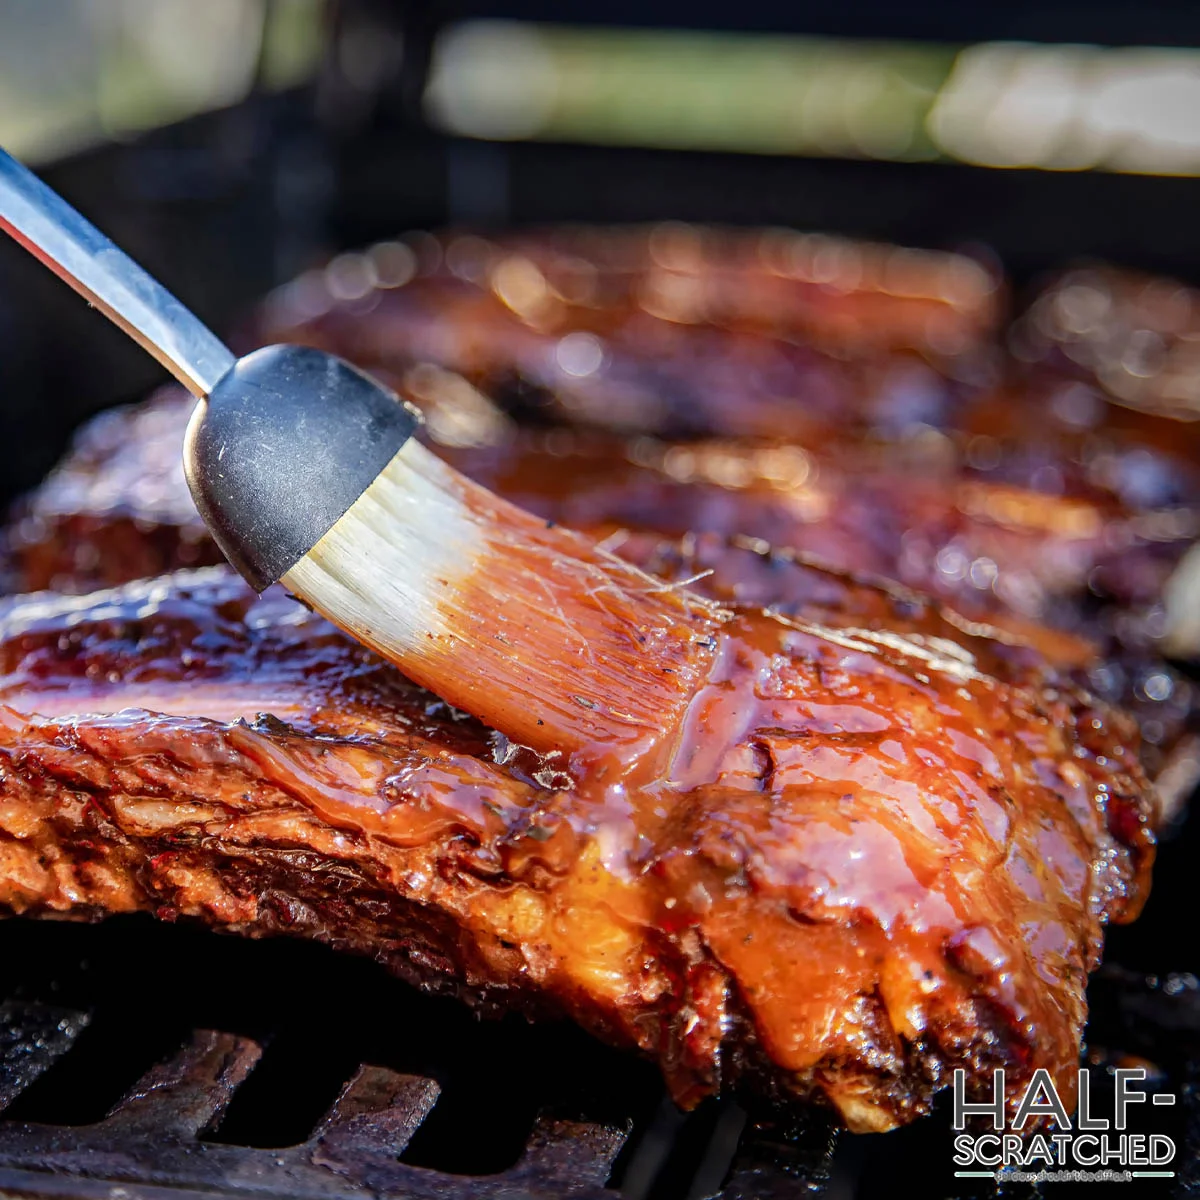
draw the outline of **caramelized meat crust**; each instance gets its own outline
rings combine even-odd
[[[756,549],[712,542],[699,590],[734,608],[719,636],[713,673],[657,752],[619,776],[529,751],[446,705],[280,594],[257,598],[223,567],[184,573],[78,598],[39,594],[6,601],[0,614],[0,902],[9,912],[83,919],[136,908],[248,935],[305,935],[374,957],[421,986],[460,993],[484,1008],[567,1015],[600,1037],[655,1058],[682,1105],[728,1087],[775,1099],[829,1102],[852,1129],[886,1129],[922,1113],[959,1065],[986,1092],[992,1067],[1006,1067],[1015,1085],[1045,1066],[1069,1096],[1080,1049],[1087,972],[1098,963],[1105,922],[1132,919],[1144,897],[1153,850],[1150,789],[1138,764],[1135,724],[1075,685],[1067,667],[1013,638],[906,595],[801,563],[766,573]],[[620,552],[678,578],[698,552],[631,537]],[[734,602],[751,585],[754,606]]]

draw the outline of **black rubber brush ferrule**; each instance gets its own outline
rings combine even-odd
[[[222,552],[259,592],[285,575],[355,503],[417,429],[421,419],[418,411],[350,364],[316,349],[280,345],[263,348],[240,359],[219,381],[192,417],[185,449],[185,468],[193,499]]]

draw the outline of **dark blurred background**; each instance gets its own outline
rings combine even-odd
[[[672,218],[817,229],[929,247],[965,247],[998,257],[1020,289],[1049,268],[1094,258],[1200,281],[1200,4],[954,3],[726,4],[609,0],[605,5],[363,0],[8,0],[0,6],[0,142],[24,158],[223,333],[273,286],[338,250],[421,227]],[[0,244],[0,439],[20,451],[9,459],[1,500],[39,480],[84,415],[142,394],[161,377],[153,363],[14,247]]]

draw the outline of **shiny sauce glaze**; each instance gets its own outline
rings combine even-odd
[[[1120,453],[1096,430],[1052,421],[1063,397],[1054,391],[977,403],[964,446],[975,467],[944,461],[952,441],[928,427],[915,438],[873,447],[855,434],[807,441],[805,445],[725,440],[683,443],[638,438],[631,442],[577,430],[519,430],[459,377],[423,371],[421,388],[407,393],[429,413],[430,431],[453,442],[435,448],[458,469],[532,512],[575,528],[652,531],[689,540],[717,535],[745,545],[768,545],[771,553],[742,559],[768,590],[791,548],[847,570],[885,575],[947,599],[960,613],[1017,631],[1044,648],[1057,637],[1040,623],[1078,632],[1100,647],[1100,658],[1089,649],[1088,686],[1137,713],[1153,774],[1169,766],[1196,705],[1195,689],[1155,655],[1162,587],[1195,532],[1195,513],[1181,504],[1196,488],[1168,457],[1130,442]],[[8,533],[13,589],[80,591],[220,559],[186,492],[178,448],[192,400],[166,392],[148,405],[104,415],[83,430],[72,454],[28,501]],[[1051,496],[1031,486],[1047,475],[1068,474],[1080,444],[1092,445],[1095,459],[1088,478],[1063,478],[1068,495]],[[1098,398],[1075,395],[1065,416],[1098,420]],[[733,598],[759,604],[768,593],[746,579]],[[1034,446],[1027,430],[1041,430]]]
[[[1009,638],[829,575],[822,619],[789,612],[789,580],[814,588],[813,574],[787,574],[757,608],[728,603],[740,580],[759,571],[758,556],[744,549],[691,585],[730,608],[709,649],[712,667],[674,724],[636,762],[614,760],[603,745],[538,755],[439,701],[282,596],[258,598],[220,568],[132,585],[107,595],[15,598],[0,613],[0,756],[0,902],[13,911],[90,916],[140,907],[252,934],[297,933],[374,955],[421,985],[456,991],[487,1007],[565,1013],[602,1037],[654,1056],[681,1104],[733,1085],[758,1098],[828,1101],[853,1129],[885,1129],[922,1113],[957,1065],[985,1092],[995,1065],[1020,1080],[1044,1065],[1069,1095],[1082,1032],[1086,973],[1098,960],[1105,921],[1132,919],[1144,897],[1153,850],[1150,790],[1138,765],[1134,723],[1081,691],[1058,665]],[[663,548],[626,546],[630,559],[661,564]]]

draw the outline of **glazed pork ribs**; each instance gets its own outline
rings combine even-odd
[[[1084,1023],[1086,975],[1099,963],[1105,924],[1134,918],[1147,890],[1160,797],[1149,783],[1187,740],[1194,691],[1155,654],[1164,583],[1200,529],[1200,483],[1171,423],[1110,404],[1092,381],[1055,359],[1014,385],[998,345],[1002,292],[994,277],[963,259],[786,235],[725,235],[672,226],[629,234],[581,230],[498,239],[421,237],[342,257],[270,298],[250,339],[316,343],[377,373],[425,410],[429,444],[462,471],[541,516],[590,531],[618,555],[728,608],[714,672],[656,753],[620,779],[530,751],[423,690],[278,593],[257,598],[223,566],[186,493],[179,452],[190,400],[175,392],[91,423],[64,464],[19,509],[6,541],[13,589],[57,589],[7,600],[0,609],[0,907],[9,912],[86,919],[138,909],[251,936],[300,935],[374,957],[417,986],[459,994],[484,1010],[566,1018],[657,1061],[681,1105],[730,1088],[760,1103],[823,1102],[854,1130],[885,1130],[925,1112],[957,1066],[988,1096],[994,1067],[1008,1070],[1011,1096],[1042,1066],[1070,1096]]]
[[[681,1105],[729,1088],[760,1103],[825,1102],[854,1130],[885,1130],[925,1112],[956,1066],[984,1093],[997,1066],[1016,1084],[1043,1066],[1070,1095],[1085,1017],[1085,982],[1100,957],[1104,924],[1133,918],[1143,900],[1153,853],[1152,806],[1132,721],[1075,686],[1070,668],[911,594],[716,540],[699,549],[632,537],[623,552],[682,586],[702,557],[707,575],[692,584],[733,609],[716,673],[696,695],[672,750],[623,779],[589,778],[555,755],[539,758],[421,689],[282,595],[256,596],[224,567],[190,571],[75,598],[38,593],[5,601],[0,614],[0,903],[8,913],[89,919],[138,909],[250,936],[300,935],[371,956],[418,986],[457,993],[487,1010],[569,1017],[600,1037],[655,1059]],[[749,585],[757,605],[740,607],[734,598]]]

